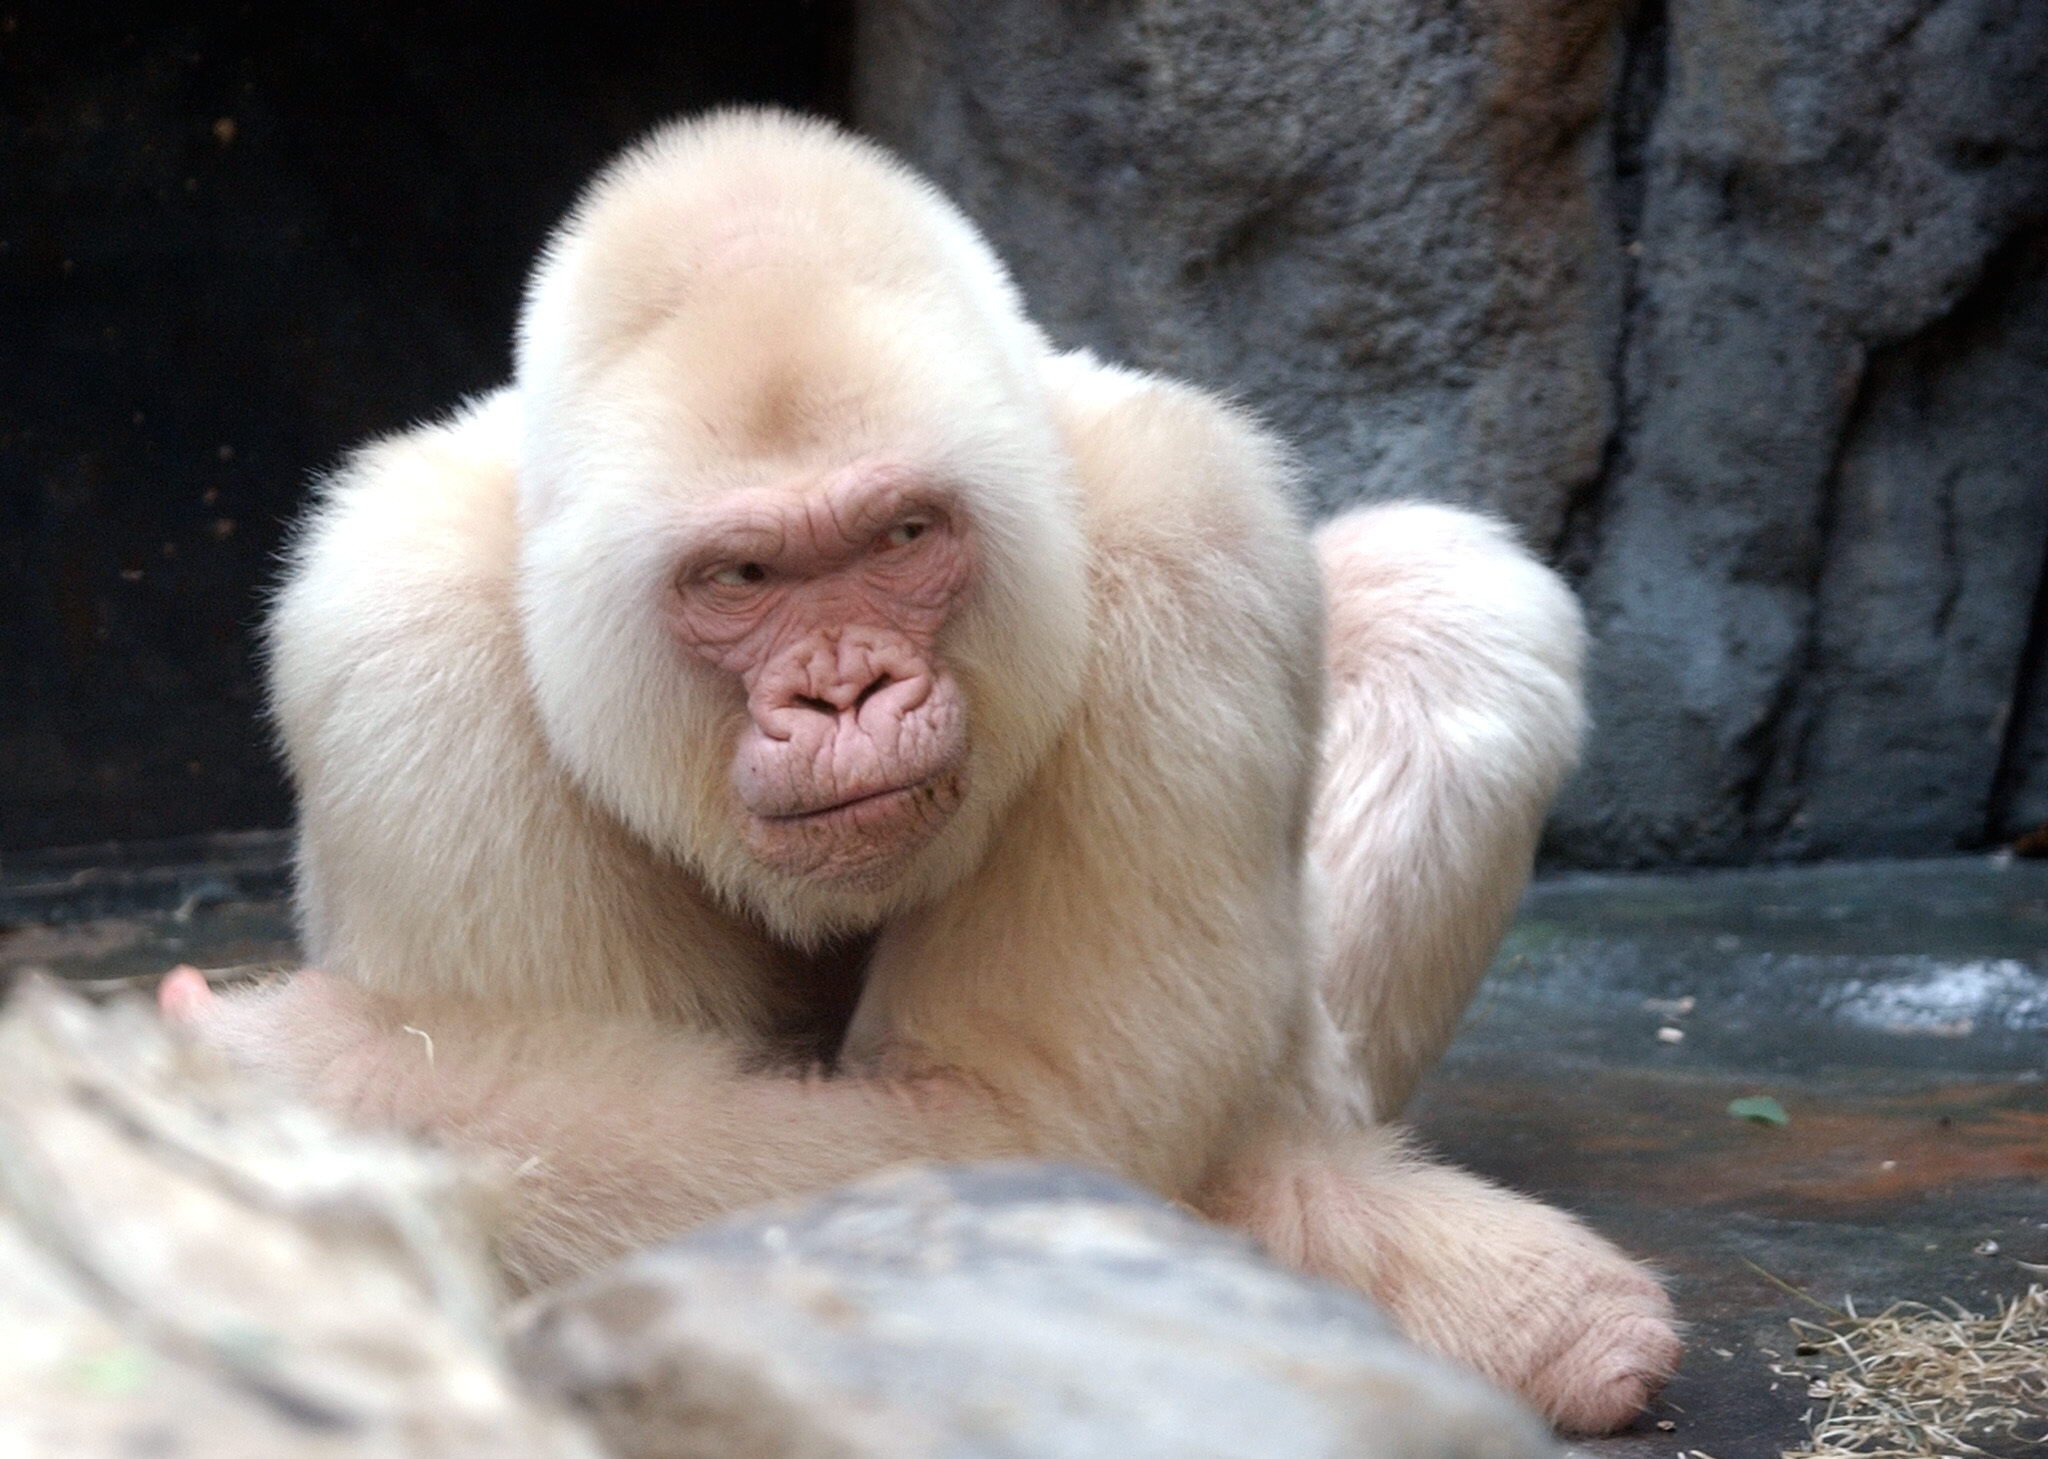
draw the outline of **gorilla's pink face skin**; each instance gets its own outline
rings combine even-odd
[[[950,497],[900,470],[870,465],[850,468],[802,495],[766,490],[735,495],[697,538],[675,576],[671,628],[692,653],[741,679],[750,722],[737,744],[731,772],[749,850],[762,864],[791,875],[856,886],[881,885],[944,827],[965,794],[966,708],[959,686],[936,656],[937,639],[974,578],[975,554],[970,525]]]

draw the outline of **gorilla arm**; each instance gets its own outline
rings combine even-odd
[[[972,880],[949,898],[884,929],[847,1043],[848,1058],[884,1068],[973,1063],[997,1052],[1018,1074],[1013,1094],[1038,1129],[1059,1131],[1053,1150],[1117,1169],[1165,1194],[1187,1197],[1225,1151],[1292,1091],[1320,1013],[1300,874],[1320,701],[1321,601],[1315,563],[1288,497],[1286,464],[1268,438],[1209,397],[1074,356],[1049,365],[1065,443],[1078,466],[1094,543],[1095,660],[1075,722]]]
[[[1528,554],[1502,524],[1445,506],[1403,501],[1355,509],[1323,525],[1315,535],[1328,598],[1329,709],[1310,842],[1311,863],[1320,874],[1327,946],[1324,994],[1378,1120],[1397,1118],[1419,1079],[1438,1059],[1508,926],[1529,877],[1543,819],[1576,755],[1585,724],[1579,681],[1586,637],[1579,607],[1562,581]]]
[[[310,971],[265,988],[212,999],[195,973],[174,975],[161,996],[168,1013],[195,1021],[200,1035],[238,1064],[268,1075],[359,1126],[407,1131],[498,1156],[513,1171],[513,1199],[499,1234],[499,1254],[512,1278],[526,1287],[549,1285],[740,1206],[849,1180],[895,1161],[1025,1151],[1031,1144],[989,1098],[950,1077],[889,1081],[748,1072],[731,1040],[680,1025],[562,1013],[516,1013],[459,998],[400,999],[366,991],[350,980]]]

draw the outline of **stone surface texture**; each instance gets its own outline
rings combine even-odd
[[[383,1142],[341,1137],[326,1120],[279,1103],[176,1040],[139,1004],[98,1011],[52,985],[32,984],[12,995],[0,1020],[0,1454],[107,1459],[315,1459],[329,1455],[427,1459],[599,1459],[596,1444],[567,1414],[518,1390],[501,1350],[499,1293],[483,1252],[481,1186],[441,1159]]]
[[[753,1212],[633,1259],[533,1308],[519,1351],[527,1375],[589,1416],[619,1459],[800,1456],[804,1459],[920,1459],[924,1456],[1267,1459],[1520,1459],[1557,1452],[1536,1420],[1478,1379],[1410,1349],[1360,1298],[1282,1272],[1242,1243],[1104,1177],[1019,1164],[892,1171],[820,1200]]]
[[[1480,0],[1121,0],[864,0],[855,39],[854,119],[932,174],[992,235],[1057,339],[1227,388],[1257,407],[1302,447],[1318,505],[1413,494],[1487,506],[1508,516],[1580,585],[1595,625],[1594,739],[1548,842],[1553,861],[1603,866],[1850,854],[1930,854],[1993,843],[2048,819],[2048,634],[2041,605],[2048,516],[2048,12],[2037,0]]]

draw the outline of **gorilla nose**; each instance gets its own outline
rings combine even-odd
[[[832,717],[848,713],[855,715],[879,694],[898,682],[896,676],[882,671],[864,684],[854,679],[840,683],[813,687],[820,692],[793,694],[789,702],[792,707]]]
[[[851,734],[888,734],[890,726],[917,712],[929,697],[935,677],[931,660],[915,645],[868,634],[847,633],[836,641],[804,644],[780,657],[746,685],[749,711],[759,729],[771,739],[815,745]]]
[[[813,744],[848,735],[863,736],[887,735],[918,713],[931,696],[934,681],[929,671],[898,669],[835,680],[808,679],[753,699],[751,712],[758,727],[772,740]]]

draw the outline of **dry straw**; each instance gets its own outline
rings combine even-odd
[[[1801,1362],[1775,1371],[1804,1383],[1809,1397],[1825,1404],[1809,1412],[1809,1442],[1785,1451],[1784,1459],[1959,1459],[2048,1454],[2048,1287],[2035,1285],[1981,1316],[1951,1302],[1940,1308],[1909,1302],[1896,1303],[1873,1317],[1857,1315],[1852,1301],[1824,1322],[1793,1319]]]

